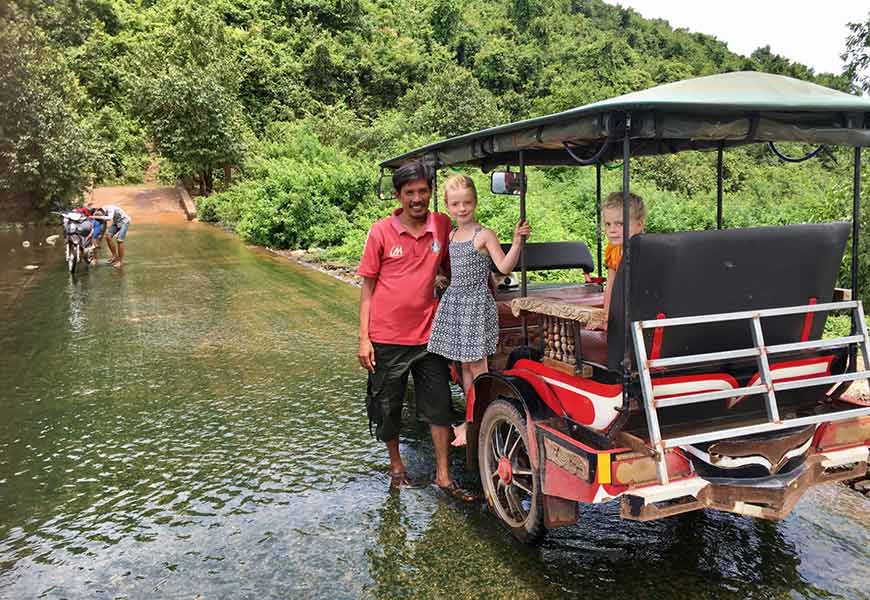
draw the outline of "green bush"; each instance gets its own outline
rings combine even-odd
[[[353,231],[354,210],[374,197],[375,170],[368,162],[349,157],[337,149],[323,144],[308,123],[300,122],[295,124],[281,123],[270,126],[249,162],[243,168],[245,179],[225,192],[199,200],[198,209],[201,220],[219,221],[233,228],[248,242],[278,248],[302,248],[337,246]]]

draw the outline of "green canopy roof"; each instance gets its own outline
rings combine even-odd
[[[394,168],[415,157],[440,166],[470,163],[489,169],[497,165],[518,163],[518,150],[523,150],[526,165],[572,165],[577,164],[564,148],[567,143],[578,156],[587,157],[599,152],[603,163],[622,155],[621,143],[612,143],[602,149],[607,140],[616,142],[624,139],[626,115],[630,115],[631,154],[666,154],[688,149],[705,149],[759,142],[795,141],[816,144],[870,146],[870,100],[800,80],[760,72],[735,72],[696,78],[662,85],[554,114],[478,131],[428,145],[383,162],[381,166]]]

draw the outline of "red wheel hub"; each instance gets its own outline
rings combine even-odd
[[[501,457],[498,463],[497,472],[501,482],[506,485],[510,484],[512,480],[512,468],[510,460],[506,457]]]

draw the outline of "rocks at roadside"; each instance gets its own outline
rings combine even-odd
[[[356,267],[331,261],[325,258],[323,249],[315,248],[311,248],[307,250],[278,250],[269,248],[270,252],[283,256],[298,263],[330,275],[352,285],[361,286],[361,279],[356,273]]]
[[[870,476],[863,479],[858,479],[845,482],[849,487],[858,492],[863,494],[868,497],[870,497]]]

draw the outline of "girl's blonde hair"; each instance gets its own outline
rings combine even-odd
[[[448,199],[448,192],[466,189],[470,190],[476,203],[477,199],[477,194],[475,185],[472,179],[466,175],[454,174],[447,178],[444,184],[444,199],[446,203]]]
[[[645,220],[646,214],[646,208],[643,200],[639,195],[629,192],[628,194],[630,213],[633,219],[639,221]],[[623,192],[611,192],[606,198],[602,206],[602,212],[606,209],[614,209],[623,210]]]

